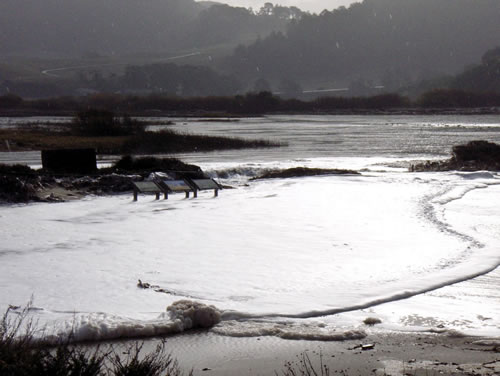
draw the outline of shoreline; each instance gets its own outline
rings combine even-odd
[[[214,331],[186,333],[166,338],[167,348],[179,362],[181,369],[188,373],[192,367],[195,375],[261,375],[284,374],[287,367],[296,367],[300,362],[302,354],[307,354],[317,367],[320,352],[331,374],[356,375],[476,375],[500,375],[500,337],[491,337],[489,346],[480,346],[475,342],[485,337],[458,336],[453,330],[453,323],[458,322],[466,328],[470,328],[474,320],[491,320],[483,323],[495,322],[498,300],[482,286],[483,296],[477,296],[476,284],[469,289],[472,304],[460,305],[463,310],[454,311],[459,294],[453,293],[443,293],[444,289],[438,289],[437,299],[447,312],[440,318],[433,306],[431,299],[425,298],[420,294],[417,301],[406,305],[403,310],[393,305],[388,304],[375,306],[373,316],[382,316],[384,325],[367,328],[367,337],[363,339],[334,342],[295,340],[286,340],[275,337],[230,337],[218,335]],[[412,320],[422,320],[425,332],[394,332],[394,323],[403,324],[403,330],[411,330]],[[63,187],[58,187],[58,192],[45,191],[43,195],[53,199],[70,193]],[[145,339],[144,355],[150,353],[161,339]],[[117,347],[127,346],[138,340],[122,340],[108,342]],[[492,308],[486,315],[482,310],[488,299]],[[500,280],[496,277],[486,287],[495,288]],[[360,345],[375,345],[364,352]],[[469,312],[467,306],[473,306],[475,301],[478,305]],[[82,195],[65,198],[82,198],[84,192],[77,192]],[[432,330],[429,325],[436,329],[434,334],[429,334]],[[84,344],[94,348],[99,344]],[[446,330],[448,322],[451,330]],[[428,320],[434,320],[432,326]],[[101,341],[100,346],[107,344]],[[402,321],[403,316],[408,322]]]
[[[444,294],[449,300],[443,300],[443,289],[440,289],[437,298],[453,315],[445,314],[445,324],[438,316],[433,323],[428,323],[429,317],[434,315],[432,302],[421,295],[419,300],[410,304],[405,315],[417,316],[424,321],[425,332],[396,332],[391,329],[391,324],[397,322],[402,323],[398,308],[401,301],[373,307],[374,311],[360,311],[363,317],[370,316],[383,317],[383,325],[366,328],[368,336],[362,339],[337,342],[294,340],[286,340],[275,337],[230,337],[218,335],[212,331],[195,331],[167,337],[167,349],[179,362],[180,368],[186,372],[193,368],[195,375],[265,375],[284,374],[289,362],[295,367],[304,351],[308,355],[317,367],[320,352],[331,374],[354,375],[461,375],[498,375],[500,371],[500,337],[490,337],[488,347],[473,343],[486,337],[458,336],[451,326],[447,332],[448,323],[452,324],[458,320],[468,326],[465,322],[479,315],[486,315],[482,319],[486,320],[497,315],[488,315],[477,307],[473,313],[466,314],[462,311],[455,311],[454,302],[459,295],[452,292]],[[144,355],[150,353],[161,339],[144,339]],[[117,348],[125,347],[138,341],[126,339],[108,342]],[[498,276],[485,285],[493,289],[498,285]],[[99,344],[88,344],[84,346],[105,348],[106,341]],[[362,350],[359,345],[374,344],[374,349]],[[477,294],[479,283],[471,287],[471,293]],[[458,283],[449,288],[461,290]],[[424,313],[419,313],[416,307],[424,307]],[[470,295],[474,298],[468,305],[474,305],[476,295]],[[437,329],[434,334],[428,334],[432,327]],[[490,297],[491,303],[495,302],[494,297]]]
[[[410,333],[371,333],[362,341],[356,340],[331,342],[298,340],[286,340],[274,337],[252,337],[242,338],[222,336],[208,332],[197,332],[166,338],[166,348],[179,363],[181,369],[188,373],[192,368],[194,375],[267,375],[284,374],[288,367],[297,370],[306,353],[316,371],[320,374],[320,362],[329,369],[330,374],[354,375],[498,375],[500,371],[500,341],[482,342],[482,337],[452,337],[440,334]],[[152,351],[162,339],[149,339],[144,341],[144,355]],[[125,348],[135,341],[121,341],[110,343],[116,349]],[[370,344],[369,349],[361,350],[361,344]]]
[[[171,111],[165,110],[119,111],[124,112],[131,116],[141,118],[155,117],[176,118],[189,118],[224,119],[232,118],[236,119],[286,115],[352,115],[370,115],[374,116],[391,115],[417,116],[428,115],[465,115],[469,116],[482,115],[495,115],[500,114],[500,107],[488,107],[458,107],[428,108],[418,107],[396,108],[384,108],[380,109],[360,108],[307,111],[272,111],[257,113],[236,113],[220,111]],[[73,117],[77,109],[48,110],[32,109],[27,109],[0,109],[0,117],[10,117],[14,118],[33,117]]]

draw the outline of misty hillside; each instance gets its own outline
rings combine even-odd
[[[259,35],[265,36],[273,30],[283,30],[288,20],[272,17],[260,17],[243,8],[235,8],[211,2],[198,3],[193,0],[55,0],[0,0],[0,53],[6,55],[51,56],[106,56],[169,52],[198,48],[211,44],[245,42],[253,40]]]
[[[444,74],[455,74],[474,61],[486,51],[500,44],[500,0],[365,0],[348,8],[340,8],[332,12],[324,12],[318,16],[308,15],[290,25],[286,33],[275,33],[248,46],[240,46],[224,64],[227,70],[248,82],[265,78],[274,84],[280,80],[290,79],[305,87],[344,87],[366,83],[366,85],[383,85],[388,89],[395,89],[411,82]]]
[[[482,57],[480,64],[469,67],[463,72],[453,78],[449,87],[456,89],[472,92],[493,92],[500,93],[500,47],[487,51]]]

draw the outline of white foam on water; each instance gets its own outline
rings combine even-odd
[[[281,327],[275,323],[263,325],[261,321],[276,318],[306,319],[365,309],[387,302],[403,299],[482,274],[498,266],[498,216],[492,216],[495,206],[479,205],[499,181],[496,175],[382,173],[365,176],[333,176],[257,181],[234,190],[226,190],[216,199],[205,193],[195,200],[174,196],[165,202],[142,195],[136,204],[128,195],[57,204],[34,204],[2,207],[0,221],[4,234],[0,254],[2,263],[0,308],[25,304],[33,294],[36,305],[44,309],[36,314],[44,324],[56,322],[63,333],[75,328],[78,341],[171,334],[195,327],[203,327],[206,319],[222,317],[223,322],[213,330],[230,335],[274,333],[284,338],[346,338],[360,334],[355,327],[334,331],[305,325],[308,320],[299,320],[295,327]],[[184,297],[218,307],[209,309],[174,303]],[[137,288],[137,279],[149,282],[160,290]],[[166,306],[174,307],[163,315]],[[226,323],[235,319],[233,327]]]
[[[47,343],[55,344],[70,341],[82,342],[87,341],[97,341],[112,340],[124,338],[137,338],[169,335],[181,333],[187,330],[199,328],[207,329],[212,327],[220,322],[220,312],[213,306],[187,300],[180,300],[167,307],[166,311],[154,319],[144,320],[133,319],[104,313],[83,314],[75,315],[72,320],[60,321],[47,326],[41,331],[36,334],[35,339]]]
[[[498,117],[417,116],[272,116],[233,123],[200,122],[195,119],[177,119],[174,128],[198,133],[268,139],[288,143],[281,148],[184,154],[180,159],[197,164],[224,183],[234,185],[238,189],[222,191],[217,199],[202,191],[196,200],[174,195],[167,201],[156,201],[150,196],[142,196],[133,204],[131,195],[97,198],[59,204],[6,205],[0,207],[0,312],[10,305],[25,305],[33,295],[36,308],[29,313],[58,339],[71,333],[80,341],[173,334],[214,323],[211,330],[233,336],[273,335],[288,338],[335,340],[355,338],[373,330],[432,330],[436,332],[500,335],[499,270],[485,274],[499,265],[500,228],[499,175],[491,172],[407,173],[405,168],[414,161],[448,156],[451,146],[477,138],[499,142]],[[333,176],[254,181],[248,180],[262,172],[299,166],[362,170],[363,176]],[[371,329],[361,324],[366,317],[380,317],[382,323]],[[13,153],[3,153],[0,158],[10,163],[21,159]],[[146,289],[137,288],[138,279],[157,287]],[[21,158],[30,163],[34,156],[27,155]]]
[[[461,283],[450,285],[440,289],[392,304],[373,307],[371,313],[380,315],[383,319],[385,327],[397,330],[420,330],[431,327],[442,331],[446,334],[450,330],[478,336],[495,336],[500,337],[500,268],[477,278],[467,280]],[[480,241],[483,247],[491,250],[491,263],[495,266],[495,254],[499,255],[498,251],[500,236],[500,207],[497,202],[500,194],[500,187],[497,183],[499,174],[493,174],[496,180],[490,180],[490,184],[487,189],[480,189],[471,191],[459,200],[453,200],[446,204],[441,216],[448,226],[464,236]],[[472,176],[480,175],[472,172]]]
[[[309,322],[304,323],[298,322],[280,322],[258,321],[250,320],[245,322],[237,321],[225,321],[213,328],[211,331],[217,334],[234,337],[253,337],[270,336],[293,340],[324,341],[339,341],[361,339],[367,336],[366,332],[362,329],[344,329],[332,326],[328,326],[320,322],[313,323]]]

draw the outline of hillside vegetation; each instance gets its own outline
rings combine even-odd
[[[238,8],[215,3],[199,2],[192,0],[105,0],[68,1],[62,0],[1,0],[0,5],[0,54],[22,54],[30,56],[107,56],[183,51],[224,43],[234,43],[254,39],[259,35],[265,36],[274,30],[282,30],[291,17],[300,17],[300,10],[281,13],[252,12],[244,8]]]
[[[227,5],[189,0],[151,0],[145,3],[137,0],[79,1],[46,0],[42,5],[34,0],[3,0],[0,4],[0,52],[7,57],[0,64],[0,94],[14,93],[27,98],[43,98],[68,95],[85,95],[99,93],[129,94],[141,96],[155,94],[183,97],[240,95],[249,92],[269,91],[285,98],[313,99],[323,95],[366,96],[388,93],[399,93],[412,98],[432,89],[455,89],[476,92],[499,92],[500,72],[498,61],[498,36],[500,32],[500,1],[494,0],[367,0],[316,15],[303,12],[299,9],[266,3],[258,10],[233,7]],[[13,58],[13,54],[36,56],[21,63]]]
[[[262,78],[274,82],[286,78],[294,80],[303,87],[321,88],[366,87],[382,85],[388,90],[394,90],[420,80],[446,74],[455,74],[473,62],[486,51],[497,46],[500,33],[500,2],[495,0],[365,0],[361,3],[355,3],[347,9],[342,7],[331,12],[325,11],[319,15],[306,15],[296,22],[291,23],[285,33],[274,33],[248,46],[239,46],[226,61],[226,69],[237,76],[250,81]]]

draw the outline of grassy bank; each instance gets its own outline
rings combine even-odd
[[[49,149],[95,148],[98,154],[152,154],[159,153],[166,154],[184,152],[211,151],[233,149],[279,147],[283,144],[262,140],[252,140],[229,137],[198,135],[177,132],[170,130],[158,132],[145,132],[139,135],[119,136],[79,136],[64,132],[55,133],[39,129],[37,130],[0,130],[0,139],[6,141],[0,143],[0,151],[4,152],[11,151],[33,151]]]
[[[0,139],[5,141],[0,144],[0,151],[27,151],[53,149],[64,149],[93,148],[100,154],[153,154],[160,153],[165,154],[186,152],[209,151],[231,149],[275,147],[281,146],[281,144],[265,140],[253,140],[229,137],[200,135],[178,132],[168,129],[155,132],[146,131],[147,123],[124,116],[117,116],[111,112],[103,110],[90,110],[77,113],[71,122],[46,127],[42,124],[20,126],[14,129],[8,129],[0,130]]]

